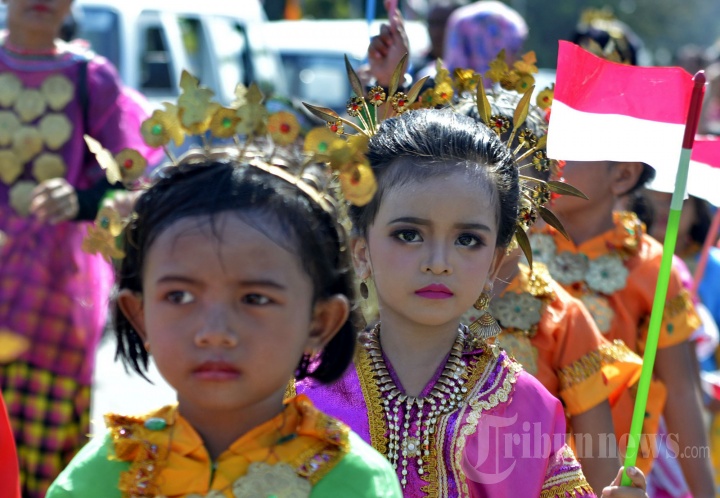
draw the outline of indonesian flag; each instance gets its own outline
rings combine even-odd
[[[560,41],[557,76],[548,135],[547,151],[550,158],[563,160],[594,161],[604,160],[645,162],[659,171],[676,172],[683,144],[683,139],[693,85],[692,76],[681,68],[667,67],[641,67],[619,64],[602,59],[569,42]]]
[[[720,137],[702,136],[696,136],[693,147],[689,169],[688,184],[688,192],[689,194],[706,200],[716,206],[720,206]]]
[[[696,135],[689,166],[687,193],[691,195],[705,200],[716,206],[720,206],[720,137]],[[667,192],[673,192],[674,184],[674,175],[665,171],[657,173],[656,178],[647,186],[652,190]]]

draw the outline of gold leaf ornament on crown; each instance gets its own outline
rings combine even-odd
[[[183,71],[180,83],[181,93],[176,103],[165,103],[141,124],[141,134],[145,143],[152,147],[162,147],[174,167],[179,161],[171,152],[170,145],[181,146],[189,135],[198,137],[203,145],[199,148],[191,148],[189,154],[203,153],[209,156],[222,152],[241,158],[247,163],[294,185],[326,211],[335,211],[336,201],[329,192],[315,187],[303,180],[303,172],[311,164],[324,164],[328,179],[327,185],[338,185],[345,200],[351,204],[364,205],[371,200],[377,188],[374,176],[365,157],[367,146],[367,137],[343,137],[323,126],[310,131],[303,140],[300,136],[300,126],[294,114],[284,111],[270,113],[263,103],[264,96],[255,83],[247,87],[238,83],[235,92],[235,100],[227,107],[213,100],[214,93],[187,71]],[[126,149],[114,155],[91,137],[85,136],[86,142],[106,174],[110,183],[122,182],[130,187],[143,176],[147,165],[145,160],[137,151]],[[116,244],[116,238],[131,219],[121,219],[113,210],[101,209],[82,246],[88,252],[103,255],[107,260],[122,258],[123,254]],[[212,146],[215,139],[225,140],[225,145],[218,147]]]
[[[354,96],[347,101],[346,109],[349,116],[356,118],[357,123],[342,117],[331,109],[306,103],[302,103],[312,114],[327,123],[327,128],[337,135],[345,135],[347,129],[355,130],[357,134],[368,138],[374,136],[382,121],[388,118],[405,112],[411,109],[418,98],[420,92],[428,77],[418,80],[407,92],[400,91],[400,81],[404,76],[403,70],[408,57],[406,53],[395,68],[388,89],[378,86],[371,87],[367,92],[363,91],[363,86],[359,77],[345,55],[346,70]]]
[[[514,236],[509,251],[519,246],[532,267],[532,252],[527,233],[539,217],[568,237],[559,220],[546,206],[552,195],[569,195],[587,199],[583,193],[566,183],[530,176],[524,171],[533,170],[541,174],[546,174],[557,169],[557,162],[549,159],[546,153],[547,127],[537,131],[545,133],[539,136],[526,125],[529,113],[549,112],[553,99],[554,85],[539,92],[535,100],[536,109],[531,109],[531,101],[535,87],[536,57],[532,51],[525,54],[511,65],[506,62],[505,52],[503,49],[492,62],[484,77],[492,83],[489,89],[485,88],[483,76],[470,69],[456,68],[451,75],[438,58],[436,65],[435,85],[422,93],[416,106],[422,108],[449,108],[457,112],[470,105],[476,109],[481,121],[500,137],[513,155],[519,171],[521,198]],[[547,121],[546,115],[540,117],[539,121]],[[493,103],[499,111],[493,112]]]

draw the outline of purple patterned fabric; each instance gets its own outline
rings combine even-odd
[[[450,71],[456,68],[470,68],[483,75],[489,68],[489,64],[503,48],[506,52],[506,60],[513,62],[519,55],[528,33],[527,24],[520,14],[505,4],[498,1],[490,0],[476,2],[456,10],[448,20],[443,60]]]
[[[87,386],[91,381],[95,349],[107,317],[108,297],[112,282],[111,267],[98,255],[92,256],[80,251],[87,224],[82,222],[64,222],[53,226],[17,215],[8,202],[9,186],[0,182],[0,228],[8,237],[0,255],[0,327],[30,339],[31,348],[18,359],[38,368],[75,379]],[[77,91],[80,62],[88,58],[84,53],[68,51],[52,59],[42,60],[20,59],[0,49],[0,73],[11,72],[21,80],[24,87],[38,88],[45,79],[54,74],[62,74],[75,84],[76,96],[62,111],[73,124],[71,139],[55,152],[62,156],[67,166],[66,179],[78,189],[88,188],[102,178],[103,170],[86,154],[83,133],[91,134],[113,153],[127,147],[138,148],[142,153],[148,151],[139,134],[140,124],[148,115],[131,93],[124,90],[113,66],[105,58],[93,57],[87,65],[88,123],[83,123],[82,110]],[[32,180],[32,161],[27,164],[19,180]],[[37,126],[38,119],[29,124]]]
[[[491,360],[475,385],[466,384],[469,394],[468,402],[455,411],[440,417],[436,426],[433,447],[440,458],[428,463],[435,471],[432,481],[423,479],[417,472],[418,466],[413,458],[408,463],[408,483],[404,490],[404,497],[436,496],[421,489],[430,482],[437,482],[437,497],[477,497],[540,496],[543,491],[551,492],[565,485],[575,490],[577,497],[594,496],[589,490],[579,466],[565,442],[565,417],[561,404],[534,377],[524,372],[503,353]],[[357,368],[353,364],[340,380],[328,387],[307,379],[297,384],[296,390],[309,396],[317,408],[343,421],[368,442],[373,444],[371,427],[387,427],[385,420],[372,419],[372,406],[379,401],[365,398]],[[441,368],[422,392],[427,395],[440,375]],[[474,352],[463,355],[470,364],[481,352]],[[399,387],[391,366],[386,360],[387,369]],[[558,496],[565,497],[565,492],[558,491]],[[413,420],[411,433],[417,421]]]

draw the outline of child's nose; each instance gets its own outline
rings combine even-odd
[[[429,250],[426,261],[424,261],[422,270],[425,272],[429,272],[437,275],[444,274],[452,274],[452,267],[449,261],[449,250],[444,244],[438,243],[429,246]]]
[[[219,347],[233,347],[237,345],[238,341],[238,336],[232,325],[231,315],[232,313],[226,306],[220,305],[213,305],[205,307],[204,314],[203,325],[200,330],[196,333],[195,338],[196,345],[202,347],[212,346]]]

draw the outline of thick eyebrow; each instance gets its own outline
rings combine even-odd
[[[393,220],[389,222],[389,226],[390,225],[401,223],[415,224],[416,225],[427,226],[432,225],[430,221],[425,219],[414,217],[401,217]],[[481,223],[457,223],[453,226],[457,229],[466,230],[478,230],[491,232],[492,229],[486,225]]]
[[[268,279],[257,279],[255,280],[242,280],[237,283],[241,286],[248,287],[266,287],[281,290],[286,290],[287,287],[275,281]],[[188,277],[177,275],[168,275],[159,279],[157,283],[176,283],[197,284],[198,282],[194,279]]]

